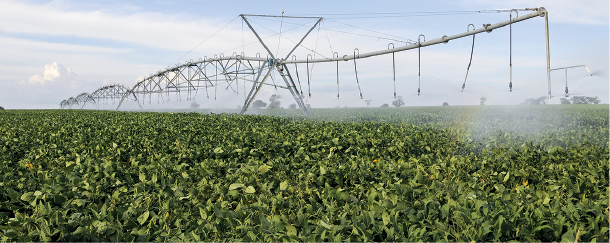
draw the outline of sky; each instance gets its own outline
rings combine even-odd
[[[312,16],[324,18],[322,24],[309,35],[295,53],[298,59],[303,59],[309,54],[319,57],[351,55],[356,47],[362,53],[387,49],[389,44],[404,45],[406,40],[416,40],[421,33],[429,40],[465,32],[469,23],[477,27],[509,20],[509,12],[474,12],[479,10],[516,9],[544,7],[549,11],[549,23],[551,68],[586,64],[593,73],[591,77],[584,68],[568,69],[567,80],[571,95],[596,96],[604,103],[609,103],[609,6],[607,0],[596,0],[584,2],[564,0],[516,0],[512,1],[468,0],[446,1],[213,1],[201,0],[169,1],[129,1],[107,0],[75,1],[1,0],[0,19],[0,105],[7,109],[57,109],[61,101],[85,92],[91,93],[103,85],[118,84],[133,87],[137,81],[161,69],[191,60],[222,54],[226,56],[243,52],[246,56],[265,55],[265,51],[238,16],[242,14],[281,15],[282,8],[285,16]],[[311,97],[305,101],[313,107],[366,107],[364,100],[371,100],[370,107],[393,103],[394,88],[408,106],[439,106],[446,102],[450,105],[479,105],[481,97],[487,98],[486,105],[518,105],[529,99],[547,95],[546,52],[544,18],[539,17],[512,24],[512,69],[513,91],[509,92],[510,31],[508,27],[476,35],[472,61],[464,92],[460,92],[469,61],[472,45],[472,36],[420,49],[420,59],[417,49],[395,53],[394,58],[396,81],[393,80],[392,54],[356,60],[358,80],[364,99],[360,99],[353,61],[339,63],[340,99],[337,99],[337,63],[319,63],[311,66]],[[250,17],[251,22],[270,49],[285,55],[311,26],[310,20]],[[193,100],[203,108],[235,108],[244,102],[243,87],[238,93],[219,89],[216,100],[199,95]],[[566,85],[565,71],[552,71],[551,75],[552,99],[547,103],[559,103]],[[256,98],[267,102],[271,95],[280,94],[283,108],[295,102],[288,91],[265,86]],[[180,100],[176,97],[169,103],[143,104],[144,109],[189,108],[193,101]],[[299,74],[305,90],[305,65],[299,65]],[[115,109],[117,103],[108,102],[98,108]],[[420,78],[421,95],[417,96],[419,70]],[[133,101],[124,108],[138,108]],[[282,38],[274,34],[282,29]],[[521,10],[520,15],[529,13]]]

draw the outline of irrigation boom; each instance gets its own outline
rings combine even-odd
[[[292,64],[302,64],[332,62],[354,60],[354,66],[357,78],[356,60],[376,56],[388,54],[445,43],[457,39],[485,32],[489,33],[495,29],[510,26],[512,35],[512,24],[536,17],[545,17],[548,93],[551,97],[550,70],[550,58],[548,20],[548,13],[544,7],[536,8],[520,9],[534,12],[519,17],[517,10],[510,10],[511,14],[509,20],[493,24],[483,24],[483,28],[473,29],[468,28],[466,32],[425,41],[425,35],[423,42],[418,38],[417,42],[390,48],[383,50],[364,53],[360,53],[355,49],[353,55],[335,55],[331,58],[311,58],[309,54],[306,59],[288,58],[292,54],[323,19],[322,17],[302,17],[240,14],[240,16],[267,52],[267,58],[262,57],[258,54],[254,56],[234,53],[230,56],[216,55],[210,58],[206,57],[195,61],[191,60],[183,64],[179,64],[151,74],[147,77],[135,84],[133,88],[125,91],[117,108],[117,111],[125,99],[133,96],[139,105],[148,95],[149,101],[154,93],[164,102],[169,101],[169,93],[177,93],[180,99],[181,92],[187,93],[187,100],[191,100],[204,87],[208,99],[212,88],[216,99],[216,93],[220,85],[226,85],[225,90],[230,89],[239,95],[239,85],[241,81],[245,92],[245,82],[252,82],[251,87],[242,108],[241,114],[245,113],[254,100],[263,85],[272,85],[276,88],[288,89],[291,93],[297,104],[307,117],[308,113],[303,98],[303,91],[298,89],[287,65]],[[267,46],[248,20],[248,16],[265,17],[298,18],[318,19],[309,30],[284,58],[277,57]],[[273,71],[277,71],[286,85],[269,84],[265,83]],[[82,107],[88,100],[93,102],[104,97],[95,97],[83,92],[78,103]],[[76,98],[68,101],[63,100],[60,107],[71,107],[71,102],[76,104]],[[512,12],[517,12],[517,16],[512,19]],[[297,81],[301,87],[300,80],[297,72]],[[307,78],[308,84],[310,76],[308,72]],[[511,60],[512,58],[512,42],[511,44]],[[512,91],[512,79],[510,85]]]

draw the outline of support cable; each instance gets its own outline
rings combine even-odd
[[[425,41],[425,36],[422,34],[421,33],[418,37],[418,92],[417,92],[419,97],[420,93],[421,75],[421,42],[420,37],[424,36],[424,43]]]
[[[328,41],[331,52],[332,53],[334,53],[331,43],[329,39],[327,31],[325,26],[325,22],[323,20],[322,25],[323,23],[324,27],[323,26],[327,40]]]
[[[276,57],[278,56],[281,42],[281,38],[283,23],[283,19],[284,11],[282,8],[282,15],[280,23],[280,29],[278,39],[278,45],[276,53]]]
[[[242,53],[246,52],[245,51],[245,47],[244,36],[244,29],[243,27],[244,21],[242,18],[242,27],[241,25],[242,29]]]
[[[266,39],[271,38],[277,35],[278,35],[278,33],[271,30],[272,29],[267,28],[263,25],[251,19],[250,20],[251,22],[256,24],[268,30],[274,34],[260,39]],[[261,42],[257,41],[252,41],[247,44],[243,44],[243,46],[241,46],[222,52],[223,53],[228,53],[234,51],[238,49],[252,44],[259,43]],[[312,21],[305,23],[293,28],[283,31],[284,33],[289,32],[293,30],[297,29],[315,22],[316,21]],[[293,43],[297,43],[284,36],[283,38],[285,38],[293,42]]]
[[[315,50],[317,50],[317,40],[319,39],[316,39],[316,46],[313,50],[285,36],[282,37],[286,39],[289,41],[290,41],[295,44],[299,44],[299,46],[304,48],[312,52],[313,53],[321,56],[324,58],[328,58]],[[265,29],[275,34],[271,36],[263,38],[261,39],[264,39],[272,37],[276,35],[278,35],[278,33],[264,26],[257,22],[251,20],[252,23],[256,24]],[[318,24],[318,38],[319,36],[319,30],[320,26]],[[254,43],[258,43],[256,42],[252,42],[247,45]],[[289,31],[284,31],[284,33],[287,32]],[[235,48],[231,50],[238,49],[236,48]],[[292,28],[295,29],[297,28]],[[315,54],[314,56],[315,59]]]
[[[474,47],[475,43],[475,35],[473,35],[473,38],[471,52],[469,63],[468,65],[466,74],[463,85],[462,84],[462,89],[461,91],[463,92],[465,88],[465,85],[469,71],[469,69],[471,65],[473,54]],[[467,31],[471,31],[469,29],[470,26],[473,26],[473,31],[475,28],[476,27],[472,24],[469,24],[467,28]]]
[[[204,41],[200,43],[192,49],[183,55],[171,64],[176,64],[178,61],[191,52],[197,48],[201,45],[206,42],[212,37],[222,30],[226,27],[236,19],[240,17],[239,15],[233,19],[226,24],[220,29],[204,40]]]
[[[396,100],[396,81],[395,76],[396,78],[395,71],[395,54],[393,51],[392,55],[393,65],[393,74],[394,90],[394,97]],[[392,48],[394,48],[394,44],[393,43],[389,43],[388,45],[388,49],[390,49],[390,45],[392,45]]]
[[[330,29],[326,29],[326,30],[336,32],[348,34],[361,36],[374,38],[379,39],[383,39],[385,40],[399,42],[409,44],[413,44],[413,43],[409,41],[405,41],[397,39],[389,38],[385,37],[377,36],[370,35],[357,33],[345,31],[339,30]]]
[[[359,83],[357,72],[356,61],[357,58],[355,58],[353,60],[354,62],[355,74],[358,87],[361,100],[362,99],[363,99],[362,93],[361,90]],[[356,51],[358,51],[358,55],[359,55],[359,51],[358,48],[355,48],[354,51],[354,56],[356,57]]]
[[[385,33],[373,30],[368,29],[355,26],[350,24],[344,23],[334,20],[328,20],[330,21],[341,24],[349,26],[355,28],[360,29],[371,32],[384,35],[389,36],[406,40],[406,42],[410,44],[414,44],[416,42],[410,39]]]

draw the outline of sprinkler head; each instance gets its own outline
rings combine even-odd
[[[420,96],[420,88],[418,88],[418,96]]]

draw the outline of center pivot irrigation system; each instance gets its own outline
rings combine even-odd
[[[474,38],[476,34],[485,32],[489,33],[496,29],[509,26],[511,35],[510,79],[509,88],[512,93],[512,24],[537,17],[545,17],[547,71],[548,87],[548,98],[551,98],[550,57],[548,19],[548,12],[544,7],[534,8],[503,10],[495,10],[499,12],[509,12],[509,20],[493,24],[483,24],[483,28],[475,29],[473,24],[468,25],[467,31],[456,35],[446,36],[426,41],[424,35],[419,35],[417,42],[413,41],[408,41],[406,46],[395,47],[392,43],[388,44],[388,49],[360,54],[358,49],[354,49],[353,55],[339,56],[335,51],[332,58],[312,58],[311,54],[307,55],[306,59],[298,59],[292,54],[323,19],[322,17],[306,17],[284,16],[262,15],[253,15],[243,14],[239,15],[267,52],[267,57],[262,57],[258,53],[254,56],[246,56],[243,52],[239,54],[234,52],[231,56],[215,55],[211,58],[205,57],[195,61],[191,60],[183,64],[179,64],[151,74],[137,83],[130,89],[121,85],[111,85],[102,87],[91,94],[83,93],[60,103],[60,108],[70,108],[75,105],[79,105],[82,109],[87,102],[97,104],[101,102],[118,101],[117,111],[126,99],[134,99],[140,106],[140,101],[152,103],[152,96],[156,95],[157,102],[169,102],[170,93],[176,95],[179,101],[184,95],[187,100],[193,100],[198,93],[204,91],[207,98],[211,96],[216,99],[218,88],[238,93],[241,80],[244,96],[246,92],[246,82],[252,83],[244,103],[240,114],[244,114],[250,106],[263,86],[266,85],[289,90],[297,104],[304,114],[308,115],[307,109],[303,99],[306,95],[303,91],[298,71],[298,64],[305,64],[307,69],[306,81],[308,86],[307,95],[311,98],[310,77],[310,67],[313,63],[336,62],[343,61],[353,61],[360,98],[363,98],[358,79],[357,60],[370,57],[388,54],[392,54],[413,49],[418,49],[418,57],[421,63],[420,51],[422,47],[430,46],[473,35],[473,40],[470,63],[474,48]],[[248,17],[289,18],[312,19],[315,23],[292,49],[289,53],[282,57],[274,54],[248,21]],[[267,82],[275,70],[284,81],[284,85],[271,84]],[[469,62],[462,88],[464,90],[470,66]],[[289,69],[294,64],[297,83]],[[528,11],[532,13],[519,16],[518,11]],[[393,57],[394,86],[395,88],[395,62]],[[337,89],[339,89],[339,78],[337,69]],[[418,83],[420,83],[421,72],[418,72]],[[421,91],[418,85],[418,96]]]

